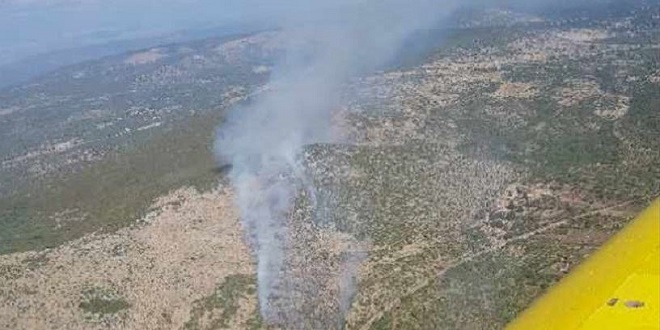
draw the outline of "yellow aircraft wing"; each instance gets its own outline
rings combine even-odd
[[[550,329],[567,330],[577,329],[586,330],[631,329],[660,330],[660,197],[655,202],[601,248],[569,274],[505,328],[509,330],[531,329],[536,330]]]

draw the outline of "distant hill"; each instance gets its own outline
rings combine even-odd
[[[30,56],[14,62],[0,65],[0,89],[26,82],[34,78],[62,67],[103,57],[121,54],[129,51],[166,44],[177,43],[206,38],[228,36],[240,33],[249,33],[267,28],[253,24],[249,26],[226,26],[202,29],[184,30],[154,37],[115,41],[106,43],[78,48],[61,50]]]

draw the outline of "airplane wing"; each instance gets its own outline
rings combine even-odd
[[[648,330],[660,330],[660,197],[643,212],[595,253],[569,274],[506,327],[507,330],[532,329],[536,330],[551,329],[569,330],[573,329],[590,330],[625,329]]]

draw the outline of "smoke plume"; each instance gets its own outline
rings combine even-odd
[[[278,308],[269,302],[277,295],[287,294],[277,291],[283,280],[281,276],[285,261],[285,237],[287,233],[287,217],[295,197],[308,181],[304,176],[304,170],[298,160],[303,146],[315,143],[332,142],[331,125],[331,113],[338,105],[340,88],[349,78],[374,70],[391,61],[406,39],[415,31],[431,27],[450,12],[455,3],[432,0],[342,0],[322,2],[306,1],[290,7],[280,23],[283,29],[280,33],[286,37],[285,54],[274,69],[268,89],[247,105],[233,109],[218,130],[215,146],[216,156],[220,162],[233,165],[229,176],[235,188],[243,224],[257,261],[258,296],[261,314],[266,321],[277,322]],[[345,289],[355,290],[353,281],[357,258],[346,261],[340,277],[346,278]],[[346,300],[353,294],[344,290],[340,296],[342,313],[348,308]]]

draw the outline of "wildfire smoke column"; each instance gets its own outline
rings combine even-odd
[[[307,182],[299,157],[303,147],[308,144],[332,142],[332,110],[339,107],[340,88],[351,78],[379,68],[393,58],[406,39],[414,32],[431,27],[450,12],[455,5],[453,1],[447,2],[424,0],[372,0],[354,1],[283,1],[292,9],[282,17],[280,36],[286,36],[285,54],[274,68],[268,90],[256,97],[249,105],[237,107],[229,112],[225,121],[218,129],[215,144],[215,152],[218,160],[232,165],[229,176],[236,191],[236,201],[240,210],[242,222],[257,262],[258,299],[262,316],[267,322],[280,323],[278,315],[286,314],[281,304],[272,304],[273,299],[282,299],[288,292],[277,289],[285,282],[283,277],[286,257],[287,218],[295,197]],[[353,279],[357,262],[349,259],[342,269],[341,278]],[[348,308],[346,299],[353,294],[344,290],[339,298],[343,315]],[[354,290],[355,285],[351,282],[343,286]]]

